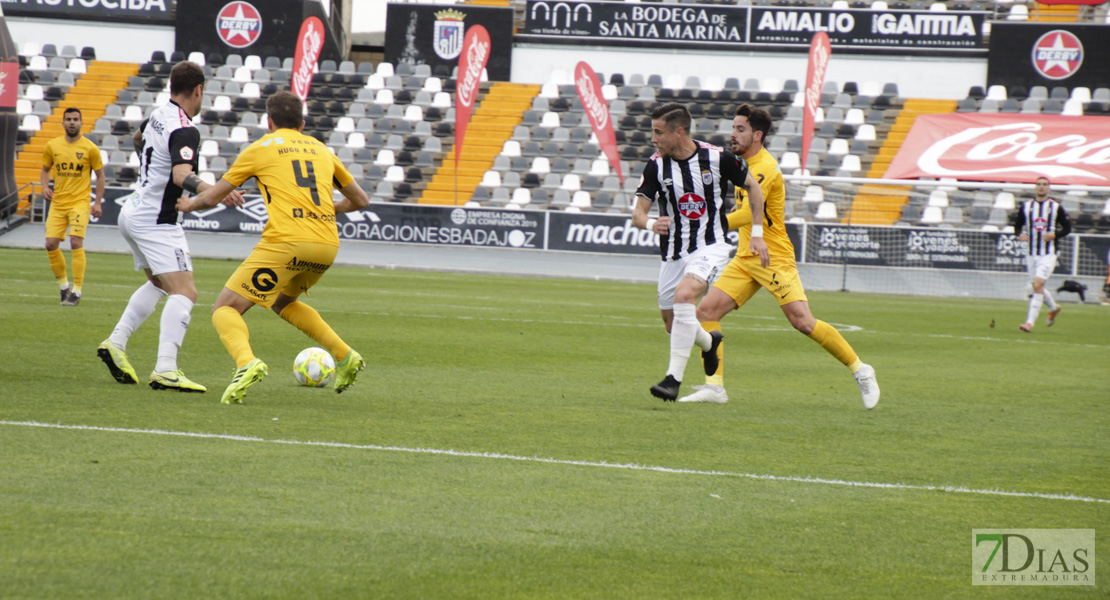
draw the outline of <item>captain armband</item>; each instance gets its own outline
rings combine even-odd
[[[184,179],[181,186],[183,189],[191,194],[195,194],[197,193],[202,182],[201,178],[196,173],[190,172]]]

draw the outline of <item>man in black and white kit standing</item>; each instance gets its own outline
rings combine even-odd
[[[187,392],[206,392],[205,386],[188,379],[177,365],[177,356],[184,339],[197,295],[188,245],[175,204],[183,192],[196,194],[210,187],[198,177],[200,134],[191,121],[201,108],[205,81],[204,71],[198,65],[187,61],[175,64],[170,73],[170,101],[153,111],[134,136],[136,147],[141,149],[138,189],[127,198],[119,217],[119,229],[132,250],[136,270],[144,271],[148,281],[134,292],[110,337],[96,351],[118,383],[137,384],[137,375],[125,353],[129,337],[153,313],[161,298],[167,297],[161,316],[157,362],[148,382],[153,389]],[[229,205],[241,205],[244,199],[234,190],[224,202]]]
[[[1027,268],[1032,282],[1033,293],[1030,298],[1027,319],[1019,328],[1025,332],[1031,332],[1043,304],[1047,305],[1050,310],[1046,326],[1052,326],[1062,309],[1054,300],[1049,290],[1045,288],[1045,283],[1056,268],[1059,248],[1058,242],[1072,231],[1070,220],[1061,204],[1049,196],[1051,189],[1049,180],[1045,177],[1036,179],[1034,199],[1022,203],[1014,223],[1014,229],[1020,240],[1028,242]]]
[[[728,228],[727,213],[732,209],[731,186],[744,187],[748,192],[753,213],[752,254],[759,254],[763,268],[769,264],[768,248],[762,236],[763,210],[762,190],[744,160],[719,147],[690,138],[691,117],[687,107],[671,102],[652,111],[653,144],[657,150],[647,162],[640,181],[632,221],[634,226],[659,233],[662,263],[658,285],[658,302],[665,328],[670,334],[670,360],[665,379],[650,388],[651,394],[669,402],[677,398],[684,371],[694,343],[702,350],[706,374],[713,374],[717,370],[716,350],[723,336],[718,330],[711,334],[702,328],[696,317],[696,305],[730,260],[731,247],[726,238]],[[655,201],[659,207],[659,218],[649,218],[648,214]]]

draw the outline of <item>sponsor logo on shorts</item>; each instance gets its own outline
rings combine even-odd
[[[331,265],[329,264],[300,260],[295,257],[285,264],[286,271],[296,271],[301,272],[306,271],[310,271],[314,273],[324,273]]]
[[[251,279],[254,288],[262,292],[267,292],[271,291],[276,287],[278,278],[276,273],[272,269],[266,268],[261,268],[256,270]]]
[[[174,249],[175,257],[178,267],[178,271],[188,271],[190,270],[187,256],[183,250],[179,248]]]

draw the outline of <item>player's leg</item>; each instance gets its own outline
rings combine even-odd
[[[817,343],[831,355],[847,367],[857,381],[864,405],[868,409],[874,408],[881,397],[874,368],[862,362],[855,351],[837,329],[813,316],[807,300],[795,300],[781,306],[784,313],[795,328]]]
[[[60,246],[65,237],[68,224],[63,213],[52,205],[48,214],[45,229],[45,247],[52,272],[58,282],[62,303],[67,299],[70,288],[66,270],[66,261]]]
[[[721,330],[720,322],[726,314],[740,307],[757,292],[760,287],[747,273],[743,260],[733,259],[727,266],[699,304],[695,314],[703,329],[710,333]],[[694,386],[695,392],[680,399],[679,402],[699,402],[726,403],[728,398],[724,387],[723,364],[724,344],[720,336],[712,336],[716,347],[702,353],[703,366],[706,373],[706,384],[701,386]]]
[[[240,295],[231,288],[232,283],[230,279],[228,283],[221,291],[214,305],[211,319],[223,345],[237,365],[230,383],[226,388],[221,398],[221,404],[242,403],[248,388],[263,379],[268,371],[268,366],[254,355],[249,342],[249,330],[242,316],[253,305],[252,301]],[[238,270],[232,277],[240,274]]]
[[[704,249],[687,258],[683,267],[684,272],[675,289],[670,344],[670,360],[665,379],[651,389],[651,393],[657,397],[670,401],[677,399],[678,390],[693,346],[696,345],[704,351],[711,350],[716,339],[699,324],[696,314],[696,305],[728,261],[728,244],[718,244]]]
[[[72,265],[73,285],[71,291],[64,305],[77,305],[80,300],[86,269],[86,256],[83,244],[89,220],[90,207],[86,205],[76,207],[67,214]]]
[[[1053,326],[1058,316],[1062,311],[1062,307],[1056,302],[1051,292],[1051,287],[1047,283],[1047,277],[1043,287],[1044,305],[1049,311],[1046,326]]]
[[[140,246],[132,233],[127,213],[123,212],[120,217],[119,226],[121,234],[128,243],[132,250],[135,268],[145,273],[147,281],[132,294],[120,318],[109,337],[100,344],[97,353],[117,382],[129,384],[138,383],[137,374],[127,359],[126,350],[129,339],[136,329],[152,314],[161,300],[166,294],[158,285]]]
[[[177,359],[191,320],[191,315],[197,296],[190,265],[189,270],[160,273],[155,275],[160,285],[168,294],[161,313],[158,351],[156,365],[150,380],[151,387],[155,389],[167,389],[185,392],[206,392],[205,387],[188,379],[179,367]]]

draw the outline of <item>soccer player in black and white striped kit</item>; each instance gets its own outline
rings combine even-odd
[[[1072,231],[1070,220],[1061,204],[1049,196],[1051,189],[1049,180],[1045,176],[1036,179],[1034,200],[1024,201],[1014,221],[1014,229],[1020,240],[1028,242],[1027,268],[1032,281],[1033,293],[1030,299],[1026,322],[1018,327],[1025,332],[1031,332],[1043,304],[1047,305],[1050,311],[1046,325],[1051,327],[1062,309],[1054,300],[1049,290],[1045,288],[1045,283],[1056,268],[1058,255],[1058,242]]]
[[[769,264],[769,251],[763,236],[763,196],[761,188],[744,160],[719,147],[690,138],[691,115],[683,104],[671,103],[660,106],[652,112],[653,144],[657,150],[645,165],[638,190],[632,219],[633,225],[659,234],[662,263],[658,287],[658,301],[665,327],[670,335],[670,362],[665,379],[650,388],[651,394],[668,402],[676,399],[692,346],[696,344],[705,354],[705,372],[712,375],[717,369],[717,350],[723,335],[718,331],[710,333],[702,328],[696,317],[696,305],[729,262],[731,247],[726,238],[728,227],[727,214],[732,208],[730,185],[746,188],[753,212],[750,252],[759,256],[763,268]],[[659,218],[648,218],[648,212],[656,201],[659,207]]]

